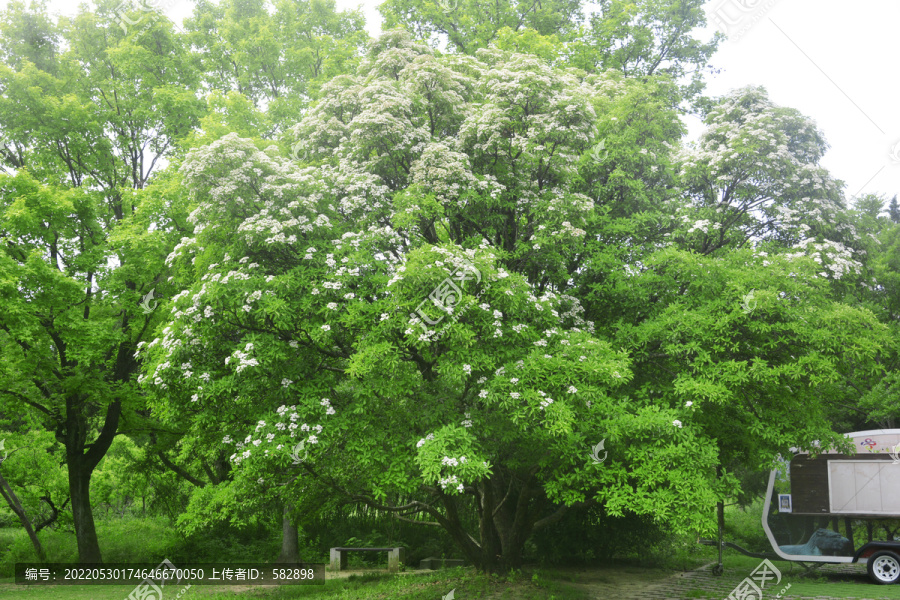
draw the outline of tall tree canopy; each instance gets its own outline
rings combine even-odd
[[[125,421],[143,405],[131,382],[138,366],[132,355],[135,345],[148,330],[150,318],[139,310],[140,298],[159,286],[165,249],[178,226],[178,194],[163,198],[145,188],[164,160],[173,156],[177,142],[196,126],[205,106],[194,92],[199,80],[170,24],[161,19],[139,38],[125,33],[113,20],[100,13],[84,11],[51,27],[42,4],[33,13],[14,2],[4,14],[4,56],[18,58],[0,66],[0,121],[4,140],[13,150],[2,155],[13,174],[0,176],[0,277],[4,310],[0,318],[0,399],[3,414],[34,413],[33,421],[50,431],[64,448],[70,497],[80,558],[91,563],[101,559],[89,494],[91,476]]]
[[[387,0],[378,7],[384,17],[385,29],[403,25],[417,37],[436,44],[445,39],[453,52],[470,55],[493,44],[506,49],[538,54],[558,66],[574,66],[592,73],[615,69],[627,77],[642,79],[663,77],[678,84],[681,100],[696,101],[704,86],[703,74],[710,69],[709,61],[723,36],[717,33],[707,42],[694,37],[693,32],[706,24],[702,0],[639,0],[635,2],[620,0],[601,0],[595,3],[576,0],[482,2],[478,0]]]
[[[668,224],[665,216],[706,216],[705,194],[680,196],[665,190],[695,176],[670,143],[639,152],[649,130],[675,140],[679,132],[670,109],[651,122],[618,118],[639,115],[667,92],[649,83],[555,68],[532,56],[485,48],[471,56],[441,56],[398,30],[380,37],[355,74],[335,77],[292,132],[304,162],[298,165],[275,149],[232,135],[190,154],[181,169],[197,204],[194,233],[169,258],[183,289],[146,353],[145,383],[160,412],[192,429],[210,456],[228,449],[242,496],[294,498],[300,514],[322,499],[359,502],[447,529],[468,557],[485,570],[517,566],[530,533],[555,522],[570,505],[600,503],[610,511],[651,515],[676,531],[709,530],[714,503],[738,490],[731,463],[739,459],[758,467],[791,445],[834,439],[816,386],[840,378],[839,363],[849,355],[865,370],[888,341],[871,312],[834,303],[814,259],[783,245],[757,255],[729,239],[736,252],[720,257],[696,253],[691,222]],[[784,139],[788,191],[792,169],[813,169],[818,155],[799,139],[810,131],[786,127],[797,139]],[[605,438],[611,457],[600,466],[591,460],[591,447]],[[740,300],[755,284],[760,303],[747,315]],[[601,131],[618,140],[609,155],[598,152]],[[227,435],[217,442],[211,425],[225,421]],[[616,203],[622,188],[646,192]],[[634,231],[646,211],[656,226]],[[753,436],[723,435],[739,424]],[[665,201],[655,207],[651,200],[657,187]],[[599,305],[609,298],[619,313]],[[761,175],[745,184],[757,190]],[[748,235],[761,237],[748,220]]]
[[[265,137],[271,137],[296,121],[298,115],[315,95],[320,85],[338,74],[352,70],[368,39],[360,11],[336,11],[334,0],[277,0],[273,2],[260,2],[256,0],[225,0],[218,2],[198,0],[191,18],[185,19],[186,39],[195,49],[205,88],[222,94],[237,92],[246,97],[256,108],[264,110],[269,127],[259,133]]]

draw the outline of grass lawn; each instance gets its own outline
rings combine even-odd
[[[324,585],[307,586],[258,587],[195,586],[185,592],[177,600],[324,599],[335,598],[369,600],[438,600],[454,589],[456,599],[476,598],[538,600],[586,600],[590,596],[555,577],[549,578],[542,570],[531,576],[503,577],[480,575],[470,568],[395,575],[372,573],[327,580]],[[28,587],[15,585],[7,580],[0,581],[0,597],[4,600],[125,600],[134,586],[105,585],[101,586],[40,586]],[[182,588],[173,586],[171,598],[167,590],[163,600],[174,600]]]
[[[771,561],[783,576],[779,584],[771,582],[763,589],[763,599],[774,600],[780,591],[790,583],[790,587],[784,594],[784,599],[806,599],[841,598],[857,600],[900,600],[900,585],[886,586],[873,584],[866,574],[864,565],[853,566],[854,573],[837,572],[820,571],[810,574],[801,565],[783,561]],[[760,564],[760,559],[734,554],[726,554],[724,559],[725,573],[722,577],[700,579],[696,585],[685,586],[679,596],[686,599],[691,598],[721,600]]]
[[[641,598],[652,600],[663,598],[722,600],[760,564],[760,560],[729,551],[725,554],[725,574],[720,577],[691,570],[715,561],[715,549],[686,542],[681,546],[673,547],[654,558],[616,560],[606,564],[552,568],[528,567],[511,576],[482,575],[469,568],[428,571],[408,570],[396,575],[389,574],[382,567],[353,569],[350,573],[331,574],[323,586],[215,586],[195,585],[179,596],[182,586],[166,586],[163,600],[283,600],[297,599],[348,600],[441,600],[453,589],[455,600],[569,600]],[[828,572],[831,567],[810,576],[801,566],[783,561],[773,561],[783,576],[779,584],[771,583],[764,588],[764,600],[774,600],[781,588],[791,584],[783,600],[816,600],[836,598],[859,600],[900,600],[900,586],[881,586],[870,583],[862,564],[852,572]],[[104,554],[112,562],[143,562],[148,554],[161,560],[173,543],[171,529],[165,523],[152,520],[130,520],[120,523],[104,524]],[[126,600],[135,585],[43,586],[18,586],[11,579],[0,577],[0,600]],[[15,561],[34,561],[33,553],[23,531],[0,527],[0,574],[9,574]],[[42,538],[53,562],[70,562],[77,560],[72,535],[47,531]],[[141,539],[148,549],[135,547],[133,539]]]

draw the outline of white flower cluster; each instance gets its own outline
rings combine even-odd
[[[701,231],[704,233],[709,233],[710,226],[714,229],[720,229],[721,224],[717,222],[712,223],[708,220],[697,220],[688,231],[689,234],[697,230]]]
[[[324,428],[320,423],[311,427],[307,422],[298,426],[297,422],[300,418],[296,411],[297,405],[290,406],[282,405],[276,411],[277,415],[283,419],[287,417],[287,421],[274,423],[274,431],[267,432],[263,435],[258,433],[269,425],[265,420],[258,421],[254,431],[261,436],[257,439],[253,439],[253,434],[247,436],[243,441],[236,444],[237,452],[229,458],[235,465],[250,457],[252,449],[244,450],[245,446],[250,445],[258,448],[263,442],[263,437],[268,445],[276,440],[279,433],[289,433],[289,438],[296,438],[298,428],[302,432],[313,432],[320,435]],[[324,399],[319,403],[327,408],[326,414],[334,414],[334,410],[331,406],[329,399]],[[305,441],[310,444],[317,444],[319,440],[317,435],[309,435]],[[232,443],[232,436],[226,435],[222,442],[228,444]],[[285,444],[277,444],[276,449],[281,450]],[[268,455],[268,451],[265,451],[264,455]]]
[[[555,401],[551,397],[547,397],[541,401],[540,404],[540,410],[544,410]]]
[[[852,257],[853,251],[838,242],[826,240],[820,243],[816,242],[814,238],[807,238],[792,247],[801,251],[784,255],[789,259],[805,256],[809,256],[816,262],[822,265],[836,280],[849,273],[859,273],[863,265]],[[827,275],[823,271],[822,276]]]
[[[574,227],[567,221],[563,221],[561,225],[562,225],[561,230],[552,232],[551,235],[557,236],[561,233],[565,233],[578,238],[582,237],[586,235],[586,231],[582,229]]]
[[[434,434],[429,434],[424,438],[420,439],[417,443],[416,447],[419,448],[423,446],[426,442],[426,441],[435,439],[434,438]]]
[[[253,349],[253,343],[246,343],[244,351],[237,350],[225,359],[225,365],[229,364],[232,359],[236,360],[238,363],[235,369],[236,373],[242,372],[247,367],[260,365],[257,359],[250,357],[250,353]]]
[[[459,482],[456,475],[449,475],[451,476],[440,478],[439,483],[443,489],[455,486],[458,492],[464,492],[464,487],[462,483]]]

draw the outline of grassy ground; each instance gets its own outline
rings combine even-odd
[[[569,600],[641,598],[647,600],[662,598],[693,598],[721,600],[759,565],[760,560],[728,551],[725,558],[725,575],[713,578],[707,571],[691,571],[715,560],[715,549],[684,540],[643,554],[641,562],[635,559],[587,567],[539,568],[533,566],[504,577],[479,574],[470,568],[439,571],[408,571],[395,575],[387,574],[381,566],[377,573],[331,574],[325,585],[269,587],[228,586],[195,586],[183,591],[180,586],[167,587],[163,600],[283,600],[298,599],[321,600],[439,600],[454,590],[454,600]],[[819,600],[828,598],[900,600],[900,586],[878,586],[869,582],[863,564],[842,572],[824,571],[810,576],[801,566],[781,561],[774,562],[783,575],[780,584],[767,586],[764,591],[765,600],[773,600],[784,585],[791,584],[784,600]],[[175,541],[171,528],[161,522],[125,522],[101,525],[100,530],[104,557],[111,562],[146,562],[148,555],[159,561],[167,557],[167,548]],[[126,600],[134,585],[70,586],[21,586],[0,575],[0,597],[4,600]],[[23,532],[17,529],[0,529],[0,573],[9,573],[14,562],[35,560]],[[54,532],[42,532],[42,539],[52,562],[73,562],[77,560],[71,535]]]
[[[770,583],[764,590],[764,599],[769,600],[774,599],[781,590],[790,583],[790,589],[785,593],[784,598],[820,599],[825,598],[900,600],[900,585],[884,586],[873,584],[866,574],[865,565],[827,566],[818,571],[807,572],[802,566],[785,561],[771,561],[780,570],[782,577],[780,584]],[[683,598],[721,599],[727,596],[730,590],[752,573],[760,563],[760,559],[734,554],[726,554],[724,562],[726,572],[722,577],[698,579],[696,584],[683,586],[678,595]]]
[[[452,591],[457,599],[473,598],[521,600],[583,600],[590,597],[564,582],[538,573],[530,576],[497,577],[477,574],[473,569],[453,569],[444,571],[392,575],[376,573],[326,580],[325,585],[307,586],[258,587],[193,586],[182,595],[177,600],[259,600],[318,599],[401,600],[436,600],[444,597]],[[134,586],[54,586],[28,587],[0,582],[0,596],[5,600],[124,600]],[[171,599],[175,599],[182,588],[172,587]],[[167,589],[163,600],[171,600]]]
[[[441,571],[410,572],[394,575],[383,573],[368,573],[330,579],[320,586],[249,587],[195,586],[179,595],[183,588],[177,586],[167,590],[163,600],[286,600],[297,599],[320,600],[354,599],[363,600],[436,600],[446,597],[453,589],[455,600],[584,600],[600,598],[671,598],[721,600],[759,564],[758,560],[740,556],[730,556],[726,558],[726,573],[721,577],[708,576],[682,580],[670,571],[619,565],[585,568],[555,569],[526,569],[520,573],[505,577],[481,575],[470,568]],[[784,599],[855,599],[900,600],[900,586],[878,586],[869,582],[862,568],[855,574],[827,574],[809,576],[798,566],[783,562],[774,562],[782,573],[781,584],[767,586],[763,593],[766,600],[774,599],[782,587],[791,584]],[[13,585],[6,580],[0,583],[0,598],[7,600],[125,600],[134,586],[52,586],[28,587]]]

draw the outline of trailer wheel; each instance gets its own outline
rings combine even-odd
[[[900,556],[890,551],[878,551],[869,558],[867,565],[867,570],[870,577],[876,584],[894,584],[900,581]]]

